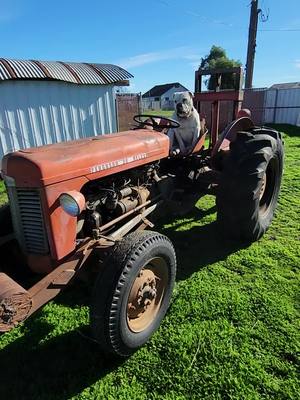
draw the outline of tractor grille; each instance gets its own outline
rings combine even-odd
[[[12,209],[13,223],[15,232],[18,240],[21,246],[26,253],[44,254],[48,254],[48,243],[45,228],[41,206],[40,194],[38,190],[32,189],[28,190],[21,188],[10,188],[9,193],[10,200],[13,205]]]

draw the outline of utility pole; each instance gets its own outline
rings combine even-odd
[[[251,10],[249,27],[248,40],[248,44],[247,57],[246,68],[245,89],[252,88],[253,73],[256,43],[257,28],[258,22],[258,16],[262,10],[258,8],[258,0],[251,0]]]

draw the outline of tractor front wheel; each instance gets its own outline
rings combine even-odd
[[[159,326],[168,308],[175,280],[176,266],[176,258],[173,246],[167,237],[156,232],[147,231],[143,232],[136,232],[128,235],[115,245],[110,255],[105,262],[103,272],[99,274],[95,286],[90,315],[92,332],[104,352],[120,356],[128,356],[149,340],[151,336]]]
[[[232,238],[247,241],[256,241],[266,232],[271,223],[277,203],[280,187],[283,168],[283,145],[280,134],[275,130],[264,128],[257,128],[247,132],[239,132],[235,141],[231,143],[228,155],[224,159],[221,177],[216,200],[217,210],[217,219],[220,227],[224,234]]]

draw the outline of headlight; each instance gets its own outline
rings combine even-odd
[[[74,190],[75,191],[71,191],[64,193],[62,193],[59,197],[60,205],[66,213],[74,217],[77,216],[84,210],[85,206],[85,199],[82,193],[79,192]]]

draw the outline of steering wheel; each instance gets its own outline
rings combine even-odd
[[[180,123],[177,121],[173,119],[165,117],[158,115],[138,114],[133,117],[133,120],[138,123],[144,125],[150,126],[154,129],[158,128],[161,129],[177,128],[180,127]],[[155,118],[158,118],[167,122],[169,123],[162,124],[156,122]],[[141,118],[146,118],[151,120],[149,121],[142,121]]]

